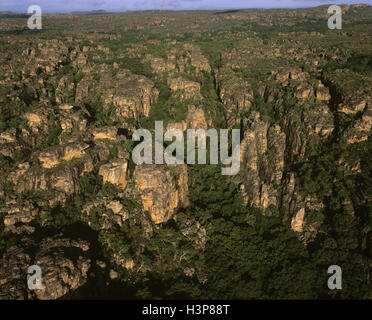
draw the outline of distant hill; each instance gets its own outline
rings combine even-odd
[[[63,14],[60,15],[62,15],[84,16],[94,16],[99,15],[110,14],[111,13],[104,10],[94,10],[90,11],[76,11]],[[26,13],[21,13],[6,11],[0,11],[0,18],[28,18],[30,15]],[[52,15],[56,15],[55,14],[59,15],[59,13],[55,13]],[[48,15],[48,12],[44,14]]]
[[[25,13],[18,13],[6,11],[0,11],[0,18],[27,18],[30,16]]]
[[[70,14],[68,15],[81,16],[87,16],[98,15],[109,14],[111,13],[104,10],[93,10],[91,11],[75,11],[67,14]]]

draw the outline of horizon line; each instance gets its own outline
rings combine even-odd
[[[48,14],[70,14],[79,13],[100,12],[110,14],[124,13],[131,12],[149,12],[153,11],[168,12],[196,11],[215,11],[238,10],[252,10],[256,9],[261,10],[286,9],[290,9],[294,10],[299,9],[309,9],[321,7],[325,7],[333,4],[331,3],[327,4],[323,4],[314,6],[301,6],[295,7],[291,6],[285,7],[286,6],[278,7],[237,7],[215,8],[191,9],[148,9],[144,10],[138,9],[131,9],[114,11],[108,11],[104,9],[81,10],[65,11],[43,11],[43,13]],[[21,14],[28,14],[27,11],[20,11],[16,10],[12,11],[0,9],[0,13]],[[371,5],[367,3],[349,4],[345,3],[336,5],[343,6],[356,6],[360,5],[371,6]]]

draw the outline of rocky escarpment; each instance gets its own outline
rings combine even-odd
[[[207,58],[202,53],[200,48],[196,45],[187,43],[182,46],[178,48],[172,45],[176,44],[176,41],[171,43],[172,46],[170,46],[169,51],[166,58],[155,57],[150,54],[146,54],[143,62],[150,62],[151,68],[159,75],[167,72],[171,74],[176,72],[181,73],[185,72],[188,73],[192,73],[211,72],[210,64]],[[190,71],[190,65],[192,69]]]
[[[238,126],[243,130],[241,146],[242,177],[241,184],[241,191],[246,204],[261,209],[268,214],[279,214],[283,221],[287,221],[293,230],[300,233],[306,243],[314,238],[321,224],[307,222],[315,212],[322,213],[326,205],[313,194],[307,194],[298,180],[299,176],[294,168],[317,154],[326,145],[335,140],[342,131],[341,137],[350,143],[365,141],[370,133],[368,91],[364,89],[364,95],[355,91],[348,93],[337,88],[338,74],[331,75],[327,78],[320,77],[314,68],[310,73],[299,68],[268,67],[263,73],[251,60],[256,59],[249,47],[240,48],[222,57],[221,66],[215,76],[220,98],[224,105],[226,119],[231,126]],[[360,114],[353,124],[345,129],[341,123],[338,112]],[[250,60],[241,59],[242,52],[252,55]],[[239,52],[240,60],[235,56]],[[230,81],[235,85],[229,86]],[[352,81],[357,83],[360,79]]]
[[[41,43],[38,50],[26,51],[22,57],[30,77],[38,80],[34,86],[31,81],[25,80],[27,95],[23,95],[20,104],[24,104],[26,112],[21,113],[22,129],[8,128],[0,133],[0,152],[4,157],[16,160],[16,165],[3,170],[3,177],[10,189],[0,194],[1,230],[15,236],[27,236],[23,244],[7,248],[1,261],[3,268],[1,275],[2,298],[31,299],[58,299],[82,287],[86,283],[91,265],[88,243],[49,238],[37,243],[31,240],[40,232],[38,228],[53,228],[57,220],[55,215],[62,214],[61,219],[67,219],[65,208],[78,199],[84,199],[84,203],[73,210],[71,218],[75,221],[81,221],[99,232],[110,232],[117,227],[122,227],[134,219],[145,226],[144,238],[151,234],[152,224],[158,225],[173,219],[178,209],[188,205],[188,183],[186,166],[162,167],[133,167],[130,157],[131,144],[129,132],[134,130],[133,122],[149,115],[151,107],[157,100],[159,92],[152,80],[123,68],[113,71],[107,64],[95,65],[90,61],[91,56],[103,52],[110,57],[110,50],[106,48],[80,47],[71,48],[54,41],[45,41],[45,48]],[[141,267],[141,259],[133,260],[117,250],[117,244],[104,235],[102,241],[107,251],[109,263],[131,270]],[[43,289],[34,291],[27,290],[27,267],[33,264],[39,265],[43,271]],[[190,106],[190,122],[192,126],[199,124],[194,121],[201,121],[204,127],[206,122],[203,111],[194,112],[196,108]],[[200,70],[204,70],[202,58],[196,53],[193,62]],[[85,199],[87,188],[93,188],[94,196]],[[61,70],[74,71],[69,74],[64,71],[62,76],[57,76]],[[115,271],[111,270],[110,276],[113,280]],[[138,197],[139,203],[131,206]],[[145,211],[150,211],[149,221]],[[53,89],[48,83],[56,84]]]
[[[47,238],[38,244],[26,239],[22,246],[13,246],[8,249],[2,262],[1,267],[0,280],[2,289],[1,294],[2,299],[13,299],[17,300],[26,298],[31,299],[37,298],[43,300],[57,299],[62,297],[67,293],[83,285],[87,279],[87,274],[90,267],[91,260],[89,258],[89,243],[82,241],[78,241],[67,239],[57,239]],[[28,284],[27,280],[31,277],[31,274],[27,274],[28,266],[37,265],[41,270],[42,288],[33,291],[28,291]],[[24,296],[27,291],[28,295]],[[31,248],[32,254],[30,252]]]
[[[224,103],[225,107],[225,115],[227,123],[230,128],[236,125],[240,125],[240,114],[244,113],[251,106],[253,99],[253,90],[251,85],[246,81],[240,78],[230,67],[226,66],[219,69],[216,75],[217,90],[218,90],[220,99]]]
[[[149,212],[154,223],[157,224],[166,222],[174,216],[176,208],[186,206],[188,202],[187,197],[187,169],[186,165],[173,167],[172,171],[174,175],[172,175],[171,171],[165,167],[157,165],[142,165],[136,167],[133,175],[136,189],[139,192],[144,210]]]
[[[281,185],[282,177],[284,166],[285,137],[279,125],[272,126],[260,120],[260,114],[254,111],[247,120],[247,128],[244,133],[244,137],[241,146],[241,160],[244,165],[244,175],[242,189],[246,203],[250,206],[258,207],[265,210],[271,206],[277,206],[279,197],[278,190]]]

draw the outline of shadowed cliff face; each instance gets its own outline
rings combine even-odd
[[[147,12],[78,17],[55,16],[46,18],[39,34],[23,28],[21,19],[0,17],[0,254],[0,299],[148,298],[327,298],[370,298],[371,258],[369,253],[371,226],[371,193],[372,59],[370,53],[372,48],[371,7],[343,6],[343,30],[328,30],[326,8],[287,10],[246,10],[218,12]],[[157,120],[164,121],[164,129],[180,129],[185,135],[186,129],[241,129],[240,172],[234,177],[221,176],[219,165],[135,165],[130,155],[135,145],[131,137],[137,128],[153,129]],[[326,288],[324,275],[329,265],[338,264],[352,277],[343,291],[330,293]],[[27,288],[27,267],[38,264],[43,272],[43,288],[34,291]],[[307,285],[292,284],[294,278]]]

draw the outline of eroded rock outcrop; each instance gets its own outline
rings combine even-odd
[[[151,217],[155,224],[158,224],[166,222],[172,218],[179,206],[186,205],[185,193],[187,184],[187,179],[185,179],[185,171],[182,172],[180,181],[172,175],[170,170],[166,166],[154,165],[141,165],[136,167],[133,176],[136,190],[138,191],[141,199],[144,210],[150,212]],[[183,189],[179,188],[183,185]]]
[[[99,170],[99,174],[103,177],[103,183],[109,182],[115,185],[119,185],[121,189],[125,189],[127,184],[127,179],[126,175],[127,173],[128,161],[123,159],[113,159],[108,163],[101,166]]]
[[[4,206],[0,208],[0,212],[4,214],[4,225],[8,227],[8,226],[12,226],[18,223],[27,224],[34,220],[35,216],[37,215],[38,211],[33,205],[29,203],[25,203],[24,205],[19,205],[15,200],[11,200],[6,202]]]
[[[362,115],[361,119],[355,121],[352,128],[346,132],[347,140],[348,143],[352,144],[361,142],[367,140],[370,134],[372,126],[372,104],[369,104],[367,108],[366,106]]]
[[[16,186],[16,192],[20,194],[26,191],[38,191],[43,193],[43,199],[48,200],[50,204],[58,202],[64,203],[73,195],[79,194],[81,190],[79,182],[79,177],[84,173],[88,163],[82,162],[81,163],[77,163],[73,166],[65,165],[60,166],[50,169],[46,169],[34,166],[26,170],[18,169],[22,171],[14,182]]]
[[[105,126],[107,127],[102,127],[94,129],[92,133],[93,135],[93,139],[95,140],[102,139],[106,139],[115,141],[117,138],[117,128],[113,127],[109,127]]]
[[[279,126],[271,126],[260,119],[260,114],[254,111],[248,121],[247,128],[244,133],[244,137],[241,146],[241,160],[243,163],[243,173],[244,175],[242,189],[245,201],[249,205],[263,209],[267,209],[272,205],[277,207],[279,195],[278,188],[281,183],[282,175],[284,164],[285,135],[281,130]]]
[[[218,90],[221,101],[225,104],[225,115],[229,128],[240,124],[240,115],[244,112],[248,111],[253,101],[254,95],[252,87],[248,82],[240,78],[229,68],[225,67],[219,69],[216,75],[217,90]]]
[[[80,158],[85,154],[85,150],[89,148],[88,144],[82,142],[78,143],[67,144],[62,146],[58,146],[50,148],[45,151],[41,152],[39,156],[39,160],[44,168],[52,168],[56,166],[65,161],[68,161],[73,159]]]
[[[83,285],[87,279],[91,261],[88,254],[89,246],[88,242],[66,239],[57,239],[45,238],[38,244],[28,239],[23,239],[22,244],[10,247],[5,253],[4,257],[0,261],[1,268],[0,273],[0,281],[1,287],[0,298],[3,299],[39,299],[43,300],[56,299],[60,298]],[[42,288],[34,290],[29,290],[27,282],[31,275],[26,274],[29,266],[36,265],[41,268],[42,276],[41,280]],[[34,254],[27,253],[32,251],[35,250]]]
[[[115,82],[115,93],[111,93],[112,90],[108,89],[103,98],[106,106],[112,104],[116,107],[115,112],[116,116],[120,119],[132,118],[137,119],[142,115],[147,117],[149,114],[151,106],[157,99],[159,93],[153,82],[145,77],[129,73],[125,70],[118,73],[115,80],[110,80]]]
[[[201,99],[200,88],[200,84],[197,82],[191,81],[184,79],[181,77],[177,77],[173,78],[168,78],[168,83],[173,94],[177,96],[182,100],[189,99]]]

